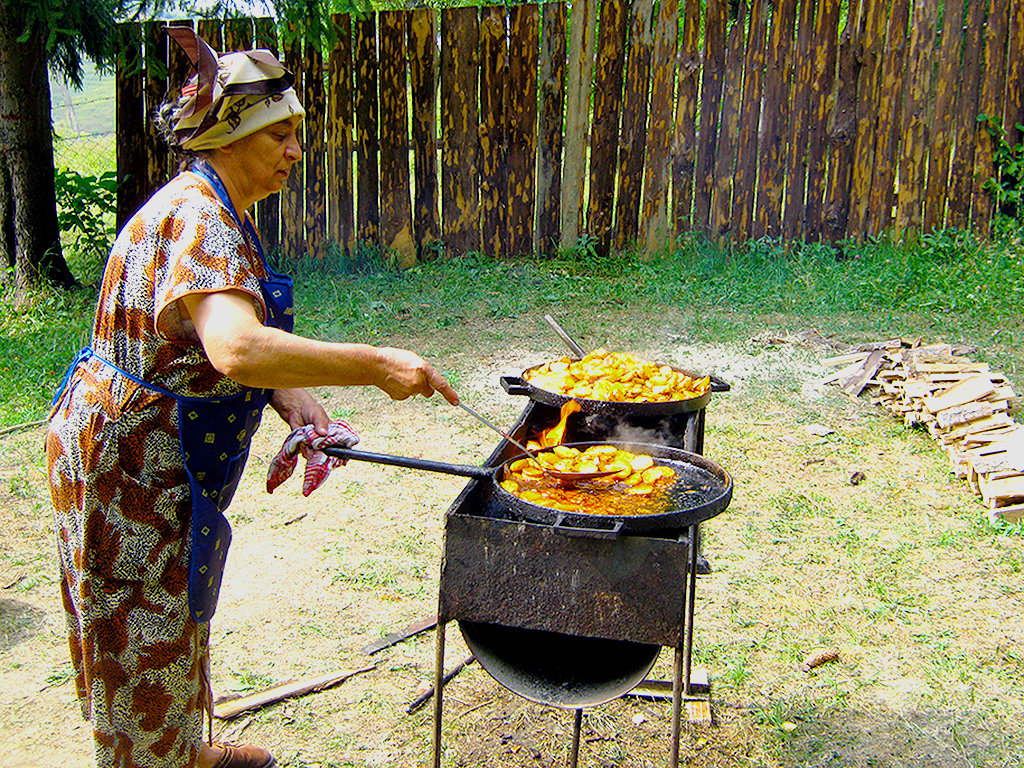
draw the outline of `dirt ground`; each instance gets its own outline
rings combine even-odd
[[[712,572],[699,582],[695,661],[710,673],[713,725],[683,725],[681,763],[702,766],[1019,766],[1023,716],[1022,538],[997,536],[980,528],[978,504],[967,488],[947,474],[941,452],[925,434],[909,433],[863,400],[851,401],[821,384],[826,347],[772,333],[731,348],[690,345],[666,330],[634,353],[721,375],[733,386],[709,405],[705,453],[734,474],[735,498],[726,512],[703,526]],[[373,666],[335,686],[214,725],[221,738],[264,744],[285,767],[429,765],[434,722],[430,706],[408,715],[406,707],[433,677],[435,644],[432,630],[369,657],[359,650],[367,643],[435,613],[445,511],[467,481],[457,477],[350,462],[307,499],[296,476],[270,496],[263,489],[266,466],[287,433],[268,411],[230,515],[235,533],[212,634],[214,693],[244,695],[285,681]],[[65,646],[41,456],[42,430],[38,428],[0,438],[0,764],[13,768],[90,766],[91,734],[79,714]],[[470,664],[446,688],[442,733],[444,766],[555,766],[568,764],[573,713],[530,703],[500,687],[477,664]],[[396,403],[370,390],[324,390],[328,410],[356,424],[367,450],[479,464],[497,444],[492,433],[437,398]],[[630,697],[585,711],[580,760],[583,766],[654,766],[667,764],[670,742],[669,703]],[[511,425],[526,402],[501,391],[497,378],[553,356],[544,340],[482,356],[463,351],[445,364],[465,401],[503,425]],[[810,673],[795,669],[803,655],[817,645],[838,646],[841,658]],[[446,668],[456,665],[468,652],[453,624],[447,633]],[[672,653],[664,649],[651,677],[669,679]],[[848,481],[855,470],[868,479],[856,488]]]

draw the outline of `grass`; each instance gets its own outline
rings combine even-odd
[[[383,343],[397,335],[430,335],[437,330],[437,347],[423,352],[442,356],[467,344],[500,345],[498,334],[470,340],[460,337],[459,326],[469,318],[522,318],[547,310],[567,320],[568,331],[599,339],[612,329],[587,325],[588,314],[644,309],[653,317],[664,311],[681,312],[688,321],[682,329],[686,340],[737,342],[767,327],[782,325],[812,327],[850,342],[874,340],[897,334],[978,346],[978,356],[1002,368],[1012,379],[1024,365],[1024,323],[1019,308],[1024,301],[1024,250],[1017,232],[987,243],[961,231],[942,231],[903,243],[886,240],[840,248],[819,244],[805,245],[760,241],[726,251],[698,238],[686,238],[675,251],[646,260],[630,255],[600,259],[585,247],[565,252],[556,260],[495,261],[476,255],[433,261],[399,273],[364,253],[356,259],[284,264],[297,278],[297,332],[317,337]],[[20,308],[1,295],[0,426],[40,418],[66,364],[90,331],[94,288],[68,294],[42,292]],[[96,275],[95,259],[68,257],[80,275]]]

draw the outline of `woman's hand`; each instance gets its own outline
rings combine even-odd
[[[374,383],[394,400],[401,400],[417,394],[429,397],[437,390],[451,405],[457,405],[460,399],[449,383],[428,363],[418,355],[408,350],[388,347],[378,349],[381,357],[381,367],[384,373],[382,380]]]
[[[322,405],[313,398],[306,390],[299,388],[292,389],[275,389],[270,399],[270,404],[280,416],[285,423],[293,430],[308,424],[313,425],[317,433],[326,436],[329,419]]]

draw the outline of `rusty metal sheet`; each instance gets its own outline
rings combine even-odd
[[[678,645],[684,622],[689,554],[689,541],[627,535],[616,539],[583,538],[558,532],[555,527],[450,513],[446,518],[439,602],[439,621],[460,619],[582,636],[673,646]]]

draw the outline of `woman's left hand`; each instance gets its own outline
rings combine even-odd
[[[329,419],[322,405],[311,396],[305,389],[296,388],[292,389],[275,389],[270,400],[271,405],[286,423],[293,430],[308,424],[312,424],[319,435],[326,435]]]

